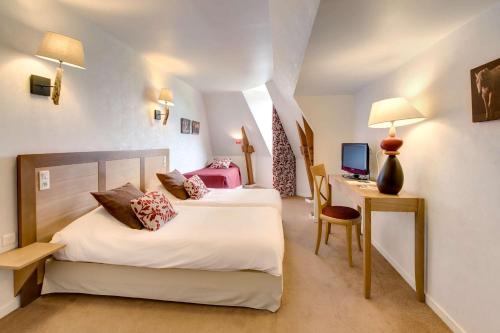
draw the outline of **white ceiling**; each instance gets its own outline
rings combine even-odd
[[[304,60],[295,95],[316,95],[354,93],[365,85],[397,68],[491,5],[499,0],[348,0],[322,0],[318,12]]]
[[[149,60],[171,73],[203,91],[224,90],[243,90],[263,84],[272,77],[273,57],[269,5],[268,0],[152,0],[145,1],[133,0],[58,0],[63,4],[110,33],[142,54]]]

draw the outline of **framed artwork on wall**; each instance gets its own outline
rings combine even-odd
[[[200,122],[194,121],[194,119],[191,123],[191,129],[192,127],[191,132],[192,134],[199,135],[200,127]]]
[[[472,69],[470,74],[471,78],[472,108],[472,118],[473,122],[480,122],[500,119],[500,58]]]
[[[191,132],[191,120],[185,118],[181,118],[181,133],[184,134],[190,134]]]

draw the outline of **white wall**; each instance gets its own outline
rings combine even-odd
[[[0,235],[17,231],[16,192],[16,154],[131,149],[171,148],[171,167],[185,172],[203,166],[212,156],[210,142],[208,138],[208,126],[202,97],[200,93],[185,83],[160,71],[142,59],[140,55],[95,26],[65,11],[54,2],[50,3],[52,7],[36,6],[33,1],[25,8],[22,2],[8,2],[0,3],[0,91],[1,111],[0,134]],[[60,106],[54,106],[49,98],[29,94],[29,75],[33,73],[53,78],[56,64],[33,57],[43,34],[48,30],[70,35],[82,40],[85,47],[87,71],[66,67],[64,73]],[[175,103],[167,127],[152,119],[154,109],[160,107],[156,100],[161,87],[168,87],[173,90]],[[12,296],[12,271],[0,271],[0,317],[16,307],[18,302]],[[200,135],[180,135],[180,116],[201,121]],[[9,249],[2,246],[1,252]]]
[[[314,133],[314,146],[315,164],[324,163],[328,174],[340,173],[341,167],[341,144],[345,142],[354,142],[355,121],[354,108],[354,97],[351,95],[325,95],[323,96],[295,96],[296,99]]]
[[[315,17],[320,1],[316,0],[269,0],[273,48],[273,79],[266,83],[267,88],[275,106],[296,158],[296,191],[298,196],[311,197],[307,177],[302,155],[300,153],[300,143],[296,127],[296,121],[302,122],[302,113],[293,96]]]
[[[314,132],[314,146],[315,164],[324,163],[328,174],[337,174],[341,172],[341,144],[344,142],[353,142],[355,133],[354,97],[351,95],[325,95],[321,96],[295,96],[296,101],[302,110],[306,119]],[[335,195],[335,189],[333,189],[332,201],[334,204],[351,206],[352,204],[349,199],[339,195]],[[317,214],[316,206],[314,206],[315,214]]]
[[[498,41],[500,29],[500,5],[497,5],[450,35],[390,75],[369,85],[356,95],[357,141],[369,141],[374,149],[386,134],[386,130],[368,129],[367,124],[371,103],[380,99],[397,96],[405,96],[428,117],[428,121],[398,129],[398,135],[405,140],[399,157],[405,173],[405,190],[422,195],[427,201],[427,246],[426,285],[427,302],[455,331],[478,332],[498,332],[500,325],[498,313],[500,306],[500,244],[497,239],[500,234],[500,179],[498,175],[500,168],[500,121],[471,123],[471,98],[470,69],[500,57],[500,45]],[[378,213],[373,216],[372,237],[377,247],[395,266],[410,283],[414,285],[413,251],[414,241],[413,217],[408,214]]]
[[[229,156],[240,167],[245,184],[247,180],[245,161],[244,156],[241,150],[241,145],[235,143],[235,138],[241,138],[241,127],[244,126],[250,142],[254,147],[256,151],[252,155],[255,182],[260,186],[268,188],[272,188],[272,159],[257,125],[242,92],[234,91],[236,92],[214,92],[204,94],[204,99],[207,112],[210,130],[210,137],[213,149],[215,155]]]
[[[242,92],[251,113],[262,137],[266,145],[266,147],[270,156],[272,153],[272,140],[273,138],[272,125],[273,103],[265,84],[251,89],[246,90]]]

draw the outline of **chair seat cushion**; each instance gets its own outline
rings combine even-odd
[[[356,210],[352,208],[344,206],[327,206],[322,209],[322,214],[336,219],[342,219],[346,220],[355,219],[360,217],[360,213]]]

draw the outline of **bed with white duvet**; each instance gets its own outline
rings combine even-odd
[[[274,189],[247,189],[243,188],[231,189],[209,189],[209,192],[205,196],[198,200],[190,199],[182,200],[177,198],[166,189],[163,185],[160,184],[149,190],[163,192],[174,205],[191,206],[203,206],[224,207],[228,206],[245,207],[271,207],[277,209],[280,214],[282,210],[282,203],[280,195],[278,191]]]
[[[284,247],[283,232],[281,218],[275,209],[267,207],[250,208],[236,207],[203,207],[179,206],[173,205],[178,215],[157,231],[137,230],[129,228],[112,217],[104,208],[100,207],[76,220],[54,235],[51,242],[63,243],[67,246],[53,255],[57,260],[87,262],[153,268],[175,268],[217,271],[230,271],[251,270],[264,272],[276,276],[281,276]]]
[[[137,230],[131,229],[116,220],[103,208],[99,207],[76,220],[54,235],[52,241],[66,244],[65,248],[54,254],[55,259],[47,260],[41,294],[62,293],[79,293],[215,305],[247,307],[275,311],[279,310],[283,289],[283,268],[284,242],[281,216],[275,208],[265,207],[210,207],[173,205],[178,215],[157,231]]]

